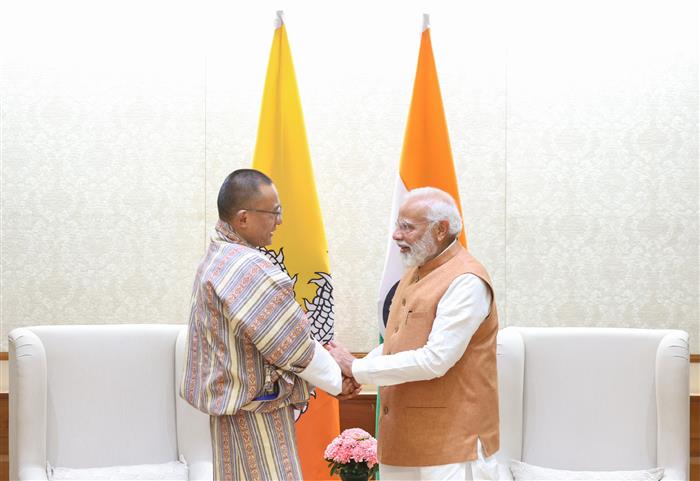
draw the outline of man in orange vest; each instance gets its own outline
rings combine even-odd
[[[426,187],[410,191],[400,209],[393,237],[399,247],[406,270],[398,285],[390,307],[384,343],[373,350],[364,359],[356,359],[343,347],[334,342],[329,349],[346,376],[353,376],[358,383],[380,385],[380,400],[378,454],[381,480],[447,480],[498,479],[498,467],[494,454],[499,448],[498,390],[496,363],[496,342],[498,319],[491,280],[483,266],[461,246],[457,238],[463,227],[456,204],[450,195],[438,189]]]

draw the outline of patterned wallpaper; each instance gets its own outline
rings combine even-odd
[[[283,2],[304,110],[335,282],[337,338],[355,351],[368,351],[376,341],[376,297],[386,246],[392,188],[400,154],[417,55],[422,11],[432,13],[433,40],[471,250],[491,270],[503,325],[680,328],[691,333],[691,351],[700,354],[698,224],[698,6],[693,2],[486,2],[482,4],[390,1],[376,5],[363,0],[349,8],[322,2]],[[235,9],[214,1],[209,9],[115,2],[106,10],[78,1],[55,8],[37,21],[29,6],[3,7],[12,21],[0,33],[6,48],[0,65],[1,245],[1,350],[7,350],[6,332],[23,325],[69,323],[186,322],[193,273],[216,217],[215,195],[227,172],[250,164],[276,5],[261,3]]]

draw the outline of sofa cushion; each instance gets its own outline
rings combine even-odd
[[[153,481],[157,480],[178,481],[188,481],[188,471],[187,466],[184,462],[174,461],[160,464],[148,464],[125,466],[114,466],[106,467],[77,469],[62,467],[52,467],[47,462],[47,475],[49,481],[76,481],[89,480],[93,481],[112,480],[126,481],[134,480]]]
[[[515,481],[552,480],[574,480],[639,481],[659,481],[664,475],[664,468],[652,468],[643,470],[621,471],[574,471],[555,469],[537,466],[512,459],[510,467]]]

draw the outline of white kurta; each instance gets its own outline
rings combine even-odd
[[[386,386],[409,382],[428,380],[443,376],[463,355],[473,335],[489,313],[491,301],[490,289],[480,278],[472,274],[465,274],[456,278],[450,285],[438,304],[435,319],[426,344],[419,349],[388,355],[382,355],[383,345],[376,347],[366,357],[354,361],[352,367],[354,377],[359,383]],[[476,461],[424,467],[399,467],[380,464],[381,479],[385,481],[402,480],[433,480],[498,479],[498,466],[494,455],[484,459],[480,441],[478,447],[478,457]]]

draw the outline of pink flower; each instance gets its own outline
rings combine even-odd
[[[335,471],[341,471],[345,468],[350,469],[357,469],[355,468],[347,468],[348,465],[358,466],[354,463],[365,464],[367,472],[371,475],[377,470],[377,443],[375,438],[365,431],[359,428],[353,428],[345,430],[328,445],[324,453],[324,457],[333,467],[331,474]]]

